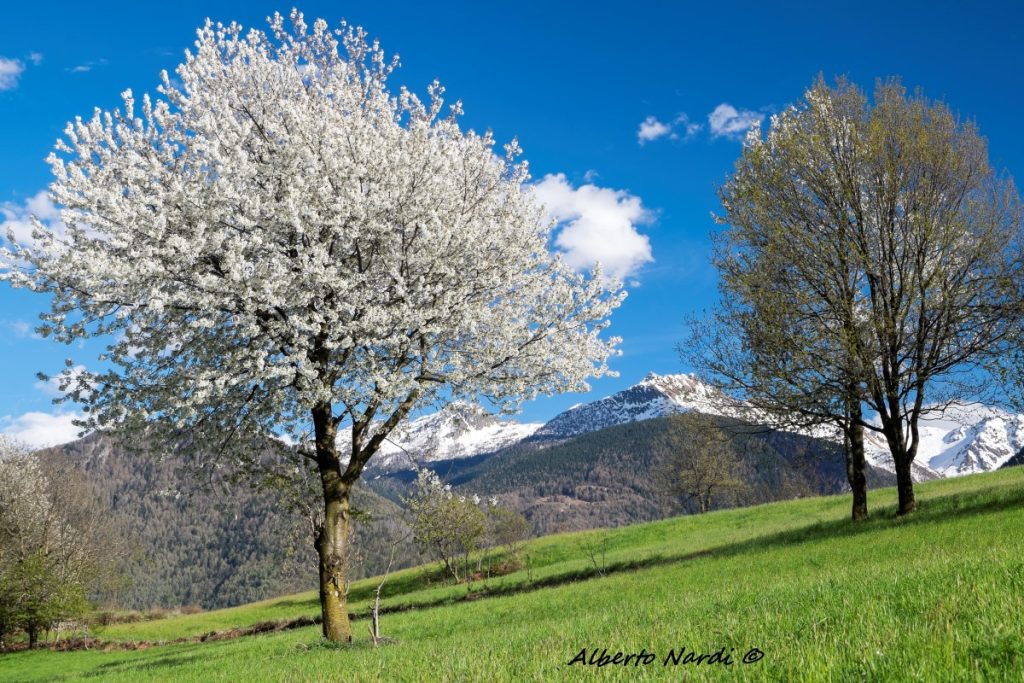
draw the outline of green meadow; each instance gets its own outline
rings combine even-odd
[[[36,651],[0,655],[0,680],[193,681],[509,681],[593,680],[884,681],[1024,681],[1024,466],[992,473],[918,485],[920,511],[909,518],[895,518],[895,490],[871,491],[872,520],[855,525],[847,521],[847,496],[806,499],[677,518],[617,529],[550,536],[534,540],[525,548],[526,567],[513,573],[460,585],[447,584],[435,565],[392,574],[383,591],[381,630],[392,641],[375,648],[369,638],[367,614],[376,580],[353,583],[350,596],[356,642],[340,648],[321,642],[317,625],[203,643],[159,644],[164,641],[318,614],[315,594],[305,593],[213,612],[107,627],[96,632],[103,641],[146,641],[152,645],[140,650]],[[602,654],[610,661],[617,652],[655,656],[598,666]],[[689,653],[717,656],[696,662],[686,660]]]

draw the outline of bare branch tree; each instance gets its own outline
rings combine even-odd
[[[653,447],[660,461],[661,479],[666,492],[695,503],[700,513],[708,513],[715,501],[727,496],[734,497],[749,488],[741,475],[741,464],[734,451],[730,437],[711,417],[700,413],[684,413],[670,418],[670,423],[665,433]]]
[[[1012,329],[1021,306],[1014,275],[1019,268],[1020,201],[1010,180],[992,171],[984,141],[972,123],[961,123],[944,105],[907,92],[897,81],[877,84],[873,106],[857,88],[841,80],[832,89],[820,78],[798,104],[773,117],[767,138],[752,130],[734,173],[721,191],[727,229],[718,237],[715,262],[722,275],[722,308],[709,323],[697,327],[696,356],[724,387],[788,423],[809,427],[831,425],[845,436],[855,519],[863,483],[863,429],[883,434],[895,464],[901,515],[916,509],[911,470],[920,439],[918,425],[922,416],[979,390],[971,375]]]

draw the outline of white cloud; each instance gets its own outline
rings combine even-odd
[[[63,234],[65,227],[61,220],[60,211],[50,200],[46,191],[41,191],[27,199],[23,205],[7,202],[0,205],[0,244],[8,239],[8,232],[12,233],[16,242],[25,246],[33,244],[32,234],[33,228],[32,216],[36,217],[47,230]]]
[[[44,55],[39,52],[34,51],[29,53],[28,58],[32,63],[34,65],[38,66],[43,60]]]
[[[74,419],[82,419],[82,415],[78,413],[65,413],[55,414],[39,412],[28,412],[16,417],[8,416],[0,417],[0,433],[5,435],[32,448],[41,448],[70,442],[78,439],[80,428],[71,423]]]
[[[725,137],[735,139],[742,138],[752,126],[761,122],[766,117],[763,113],[747,110],[739,110],[727,103],[720,103],[708,116],[710,130],[712,137]]]
[[[561,226],[555,241],[567,263],[580,270],[591,268],[597,261],[602,264],[607,275],[623,279],[635,273],[643,264],[653,261],[649,239],[638,232],[636,225],[651,220],[650,212],[643,206],[640,198],[625,191],[599,187],[590,183],[574,188],[564,174],[549,175],[534,185],[535,196],[546,207],[548,218]]]
[[[34,383],[34,387],[48,397],[55,398],[63,397],[66,393],[60,389],[62,376],[66,374],[70,375],[72,383],[78,382],[81,376],[86,370],[85,365],[77,365],[57,375],[51,377],[45,381],[40,380]],[[89,384],[90,388],[94,388],[94,384]],[[69,388],[74,390],[74,383]]]
[[[2,320],[0,323],[0,328],[6,329],[12,335],[16,338],[23,339],[29,338],[38,339],[42,337],[35,333],[31,324],[23,320]]]
[[[8,90],[16,88],[18,84],[20,76],[24,72],[25,66],[22,60],[0,57],[0,91]]]
[[[642,145],[647,142],[652,141],[664,136],[668,135],[673,131],[671,126],[658,120],[655,116],[648,116],[639,126],[637,134],[638,142]]]
[[[108,61],[104,58],[102,58],[97,60],[85,62],[68,69],[71,73],[86,73],[92,71],[95,67],[107,65]]]
[[[682,130],[682,138],[685,140],[690,140],[700,132],[703,128],[702,124],[691,121],[686,113],[681,113],[675,118],[674,125]]]
[[[702,124],[692,122],[686,113],[680,113],[669,123],[665,123],[653,116],[649,116],[640,124],[637,134],[638,141],[640,145],[663,137],[667,137],[672,140],[678,140],[689,141],[703,129]]]

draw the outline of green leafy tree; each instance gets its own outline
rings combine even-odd
[[[30,646],[36,646],[40,633],[60,621],[80,618],[89,610],[87,595],[116,573],[121,543],[109,533],[108,512],[78,472],[70,471],[49,471],[41,458],[0,437],[0,641],[13,630],[20,629],[28,634]]]
[[[468,578],[470,567],[470,555],[480,547],[487,530],[487,520],[478,498],[457,494],[432,471],[424,469],[420,471],[411,494],[405,501],[412,519],[413,538],[440,563],[456,582]]]
[[[22,629],[28,636],[29,646],[35,647],[42,632],[51,629],[57,622],[83,618],[91,609],[83,582],[70,575],[66,568],[55,562],[41,549],[10,565],[0,578],[0,623],[6,624],[8,628],[15,627]]]
[[[884,436],[896,470],[900,515],[916,509],[911,469],[920,444],[920,418],[980,391],[973,374],[1013,328],[1021,300],[1013,277],[1019,266],[1020,200],[1011,180],[990,166],[986,144],[973,123],[960,121],[945,105],[906,91],[898,81],[878,82],[872,103],[857,87],[841,80],[832,88],[820,78],[797,104],[773,117],[766,137],[756,128],[749,133],[734,172],[721,191],[726,228],[717,238],[715,263],[721,274],[722,307],[697,336],[703,364],[733,394],[785,422],[840,430],[847,444],[855,518],[866,513],[863,470],[863,430],[872,430]]]

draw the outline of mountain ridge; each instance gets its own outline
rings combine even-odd
[[[729,398],[691,373],[662,375],[650,372],[639,382],[613,394],[588,402],[578,403],[542,424],[504,420],[464,403],[455,411],[470,428],[459,430],[455,420],[440,419],[447,409],[415,420],[390,443],[386,442],[376,467],[385,470],[402,469],[405,451],[418,456],[418,462],[433,462],[497,453],[519,442],[556,441],[571,438],[617,425],[654,419],[691,411],[757,423],[756,412],[743,403]],[[928,415],[919,423],[922,437],[913,472],[916,480],[955,476],[998,469],[1024,447],[1024,414],[1018,415],[980,404],[960,403],[948,406],[944,413]],[[895,471],[885,440],[879,433],[868,430],[866,436],[866,457],[873,466],[889,472]],[[818,428],[804,435],[838,441],[838,436],[830,436],[827,429]]]
[[[407,422],[397,428],[394,434],[382,443],[380,451],[373,458],[372,465],[374,469],[387,471],[405,469],[431,462],[461,459],[497,451],[530,437],[541,425],[540,423],[522,423],[495,415],[476,405],[464,402],[453,402],[438,411]]]

